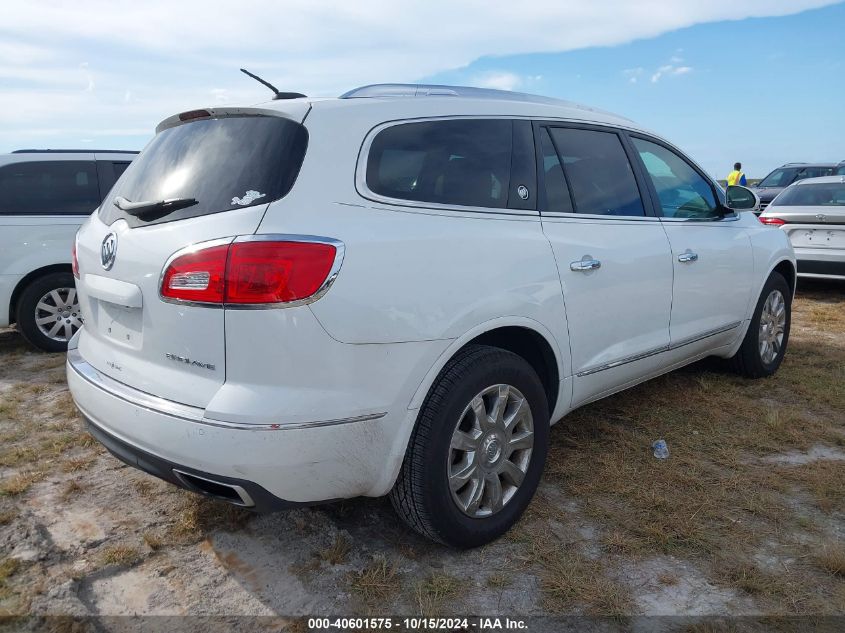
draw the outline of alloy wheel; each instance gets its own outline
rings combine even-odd
[[[72,287],[55,288],[42,296],[36,304],[35,313],[35,322],[38,328],[45,336],[54,341],[67,342],[83,324],[83,319],[78,301],[76,289]]]
[[[459,418],[451,439],[447,468],[449,484],[453,500],[463,513],[474,518],[484,518],[501,510],[513,497],[522,483],[528,469],[534,444],[533,418],[529,403],[520,391],[511,385],[497,384],[482,390],[469,403]]]
[[[768,365],[772,363],[778,355],[782,348],[786,324],[786,303],[782,293],[778,290],[772,290],[764,303],[760,318],[758,341],[760,357],[763,362]]]

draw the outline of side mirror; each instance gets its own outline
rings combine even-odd
[[[760,204],[760,200],[756,193],[746,187],[736,185],[727,187],[726,196],[726,206],[734,211],[753,210],[758,209]]]

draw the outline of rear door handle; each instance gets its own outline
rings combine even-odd
[[[688,250],[678,255],[678,261],[683,263],[694,262],[698,260],[698,255],[690,250]]]
[[[582,272],[599,269],[601,266],[600,260],[593,259],[589,256],[585,256],[581,260],[575,261],[570,263],[570,270],[578,272]]]

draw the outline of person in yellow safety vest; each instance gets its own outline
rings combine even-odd
[[[734,169],[727,177],[727,182],[728,186],[732,186],[737,185],[746,186],[747,183],[745,175],[741,170],[742,168],[741,163],[738,162],[734,164]]]

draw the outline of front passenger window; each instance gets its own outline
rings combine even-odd
[[[646,169],[658,195],[663,217],[704,219],[721,217],[716,199],[709,183],[682,158],[673,152],[662,146],[633,136],[632,140]]]

